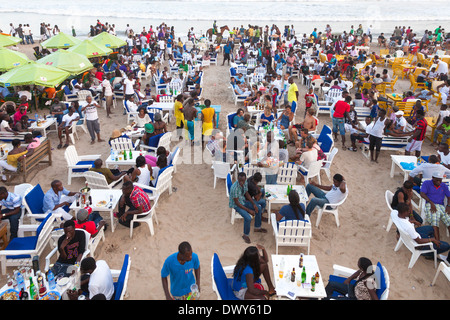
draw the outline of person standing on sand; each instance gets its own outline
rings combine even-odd
[[[174,253],[167,257],[161,270],[161,279],[166,299],[169,300],[187,300],[192,293],[192,285],[196,284],[200,293],[200,262],[197,254],[192,252],[192,248],[189,242],[184,241],[178,245],[178,252]],[[169,289],[169,284],[168,277],[170,280],[170,292]]]
[[[82,108],[81,112],[85,111],[86,123],[89,132],[91,137],[91,144],[95,144],[96,133],[98,142],[102,142],[105,141],[100,138],[100,125],[98,119],[98,115],[97,108],[102,108],[96,102],[92,102],[92,97],[87,95],[86,99],[87,105]]]

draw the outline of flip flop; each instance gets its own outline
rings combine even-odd
[[[70,145],[68,144],[66,144],[62,147],[65,148],[66,148]]]
[[[62,148],[62,144],[59,144],[57,147],[57,149],[61,149]]]
[[[267,232],[267,230],[263,228],[258,228],[260,229],[255,229],[254,232],[268,233]]]
[[[251,242],[249,237],[244,235],[242,237],[247,244],[250,244]]]

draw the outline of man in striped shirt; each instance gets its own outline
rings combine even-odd
[[[10,221],[10,242],[14,238],[16,238],[19,226],[19,220],[21,216],[21,212],[22,198],[20,195],[15,194],[11,192],[8,192],[6,188],[2,186],[0,189],[0,220],[7,219]]]
[[[130,227],[130,223],[133,219],[133,215],[137,214],[141,214],[150,211],[151,207],[150,200],[148,196],[142,189],[138,187],[133,185],[132,181],[127,181],[123,183],[122,190],[122,195],[119,201],[119,212],[117,213],[118,221],[121,224],[127,227]],[[141,224],[135,222],[133,226],[134,228],[139,226]],[[129,207],[129,211],[125,211],[127,206]]]
[[[414,132],[408,140],[408,144],[406,146],[405,151],[405,155],[410,155],[412,151],[416,151],[415,152],[416,157],[420,157],[422,144],[425,138],[427,127],[427,122],[425,119],[425,112],[422,110],[417,110],[417,119]]]

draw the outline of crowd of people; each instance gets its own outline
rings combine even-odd
[[[388,66],[379,71],[376,62],[361,70],[356,67],[371,58],[381,58],[368,49],[373,40],[370,30],[362,27],[338,34],[328,24],[323,33],[315,29],[309,34],[298,35],[292,26],[286,26],[282,33],[276,25],[239,27],[221,33],[215,23],[213,34],[219,42],[208,42],[206,35],[198,35],[190,28],[185,42],[175,38],[174,28],[163,24],[136,32],[127,24],[125,45],[115,57],[93,59],[94,68],[60,87],[65,93],[76,94],[86,90],[87,99],[71,102],[68,107],[57,96],[58,89],[48,93],[50,115],[57,118],[59,149],[69,147],[70,126],[84,117],[91,144],[108,143],[117,138],[130,138],[116,128],[107,140],[101,130],[98,110],[105,100],[106,117],[113,115],[114,91],[121,92],[128,108],[134,114],[132,126],[143,131],[140,143],[149,145],[170,130],[161,113],[147,112],[153,102],[159,102],[165,96],[173,96],[176,138],[188,140],[188,145],[202,143],[216,161],[238,163],[241,151],[245,162],[255,164],[262,171],[250,176],[241,171],[229,190],[229,207],[243,217],[243,241],[250,245],[251,220],[255,220],[253,232],[268,233],[262,225],[266,208],[265,190],[260,187],[263,172],[266,184],[276,184],[278,172],[283,163],[294,162],[305,170],[314,162],[328,159],[316,137],[319,127],[317,90],[310,84],[317,79],[322,80],[321,87],[341,95],[331,106],[333,141],[341,140],[343,150],[357,151],[357,141],[368,143],[372,161],[378,162],[383,135],[411,137],[404,153],[420,155],[427,127],[424,104],[431,99],[429,94],[422,92],[424,99],[409,93],[405,100],[418,98],[413,114],[407,117],[377,90],[377,85],[391,82]],[[54,180],[45,194],[43,210],[61,218],[64,233],[58,241],[59,257],[53,268],[56,274],[67,272],[69,265],[80,264],[82,276],[81,291],[69,293],[74,300],[84,291],[90,299],[111,299],[114,295],[109,267],[105,261],[88,258],[82,259],[85,235],[77,229],[81,227],[94,237],[108,226],[98,213],[80,209],[75,217],[70,212],[69,206],[79,197],[79,193],[67,190],[59,180]],[[450,164],[448,146],[442,137],[437,160],[432,154],[426,163],[431,169],[419,166],[410,174],[411,178],[395,196],[396,225],[411,223],[419,225],[423,228],[409,233],[414,240],[429,238],[443,254],[449,247],[439,236],[439,221],[443,220],[450,231],[450,220],[442,198],[450,196],[442,175]],[[109,183],[123,179],[122,193],[115,216],[122,226],[129,227],[134,216],[149,211],[153,205],[146,191],[134,184],[153,186],[158,177],[173,160],[173,151],[160,146],[154,155],[144,154],[137,157],[135,166],[126,171],[104,168],[102,159],[97,159],[90,170],[103,174]],[[396,27],[389,43],[380,36],[377,44],[408,53],[418,51],[433,57],[438,69],[423,75],[422,83],[437,78],[445,82],[439,89],[442,95],[442,105],[436,131],[447,137],[450,121],[446,105],[449,83],[447,79],[448,73],[436,53],[446,47],[446,32],[441,28],[421,39],[410,29]],[[267,253],[261,244],[247,248],[237,260],[233,275],[232,289],[238,299],[267,299],[276,294],[269,270]],[[227,122],[227,136],[220,131],[212,105],[215,99],[203,94],[202,77],[210,71],[201,62],[221,55],[230,67],[230,85],[235,95],[245,96],[244,107],[236,109],[236,115]],[[193,293],[192,284],[200,290],[200,262],[189,242],[179,243],[178,251],[167,258],[161,270],[162,285],[166,299],[188,299]],[[2,87],[1,98],[14,97],[20,99],[13,114],[7,110],[0,114],[0,131],[27,132],[25,148],[16,138],[6,160],[0,160],[0,171],[6,181],[6,172],[17,170],[19,159],[30,155],[41,141],[27,126],[30,100],[25,93],[30,89],[25,87],[14,92]],[[314,210],[343,200],[348,194],[347,182],[341,174],[335,173],[329,186],[310,181],[306,185],[307,204],[301,203],[299,194],[293,189],[289,194],[289,203],[275,212],[278,223],[287,220],[308,220]],[[358,262],[359,271],[347,280],[361,280],[355,288],[329,283],[326,288],[327,296],[336,290],[352,299],[375,299],[372,274],[368,273],[370,260],[362,257]],[[11,239],[16,237],[19,224],[21,197],[0,186],[1,219],[10,220]],[[424,221],[411,208],[412,186],[419,186],[421,195],[426,201]],[[116,34],[115,25],[98,21],[90,30],[90,37],[103,31]],[[365,119],[366,129],[359,128],[356,108],[365,107],[371,112]],[[246,65],[254,59],[253,72],[241,72],[238,65]],[[56,26],[50,31],[47,24],[43,37],[60,32]],[[78,254],[69,258],[67,250],[78,247]],[[305,95],[300,97],[299,85],[307,88]],[[346,136],[350,132],[351,147],[346,146]],[[147,84],[141,77],[150,70]],[[259,118],[251,112],[252,108],[259,110]],[[267,285],[267,291],[261,283],[262,275]],[[431,223],[431,229],[421,225],[425,222]],[[261,70],[261,79],[256,76],[256,70]],[[159,90],[158,85],[167,85],[166,89]],[[195,129],[199,122],[201,136]],[[283,138],[276,137],[276,131],[281,132]],[[176,95],[172,88],[180,88]],[[320,54],[327,56],[324,62]],[[406,223],[409,213],[412,218]]]

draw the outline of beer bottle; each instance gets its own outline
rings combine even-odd
[[[305,283],[306,281],[306,275],[305,266],[303,266],[302,274],[301,275],[301,279],[302,283]]]
[[[130,160],[134,158],[133,157],[132,151],[130,148],[129,154],[129,158]]]
[[[303,268],[303,253],[300,254],[299,263],[299,268]]]
[[[318,283],[319,281],[319,274],[320,273],[316,272],[315,277],[315,283]]]
[[[125,150],[124,149],[123,154],[124,160],[127,160],[127,154]]]
[[[291,273],[291,282],[295,282],[295,278],[296,272],[295,274],[295,269],[294,267]]]
[[[313,275],[311,279],[311,291],[314,292],[315,290],[315,276]]]
[[[30,298],[31,300],[35,300],[38,296],[37,290],[33,282],[33,280],[31,276],[29,277],[30,283]]]

